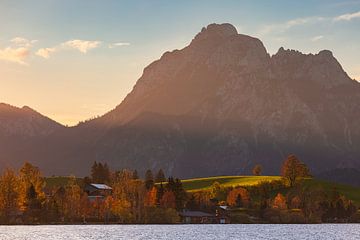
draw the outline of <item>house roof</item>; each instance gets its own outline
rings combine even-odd
[[[109,186],[105,184],[89,184],[92,186],[98,189],[103,190],[111,190],[113,189]]]
[[[180,216],[185,217],[214,217],[215,215],[199,211],[183,211],[179,213]]]
[[[222,208],[220,209],[227,210],[228,208],[228,206],[225,206],[223,205],[218,207]]]

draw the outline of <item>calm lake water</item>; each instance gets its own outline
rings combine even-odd
[[[332,224],[310,225],[257,225],[252,225],[75,225],[29,226],[0,226],[0,240],[48,240],[52,239],[59,240],[85,240],[89,239],[114,240],[122,239],[133,240],[142,239],[146,240],[151,239],[161,240],[164,239],[175,240],[182,239],[191,240],[224,239],[228,240],[235,239],[282,239],[286,240],[293,239],[325,239],[329,240],[334,239],[341,239],[360,240],[360,224]]]

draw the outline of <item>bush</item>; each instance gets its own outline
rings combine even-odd
[[[145,212],[144,223],[149,224],[169,224],[178,223],[180,220],[178,213],[175,209],[169,208],[149,207],[145,209]]]

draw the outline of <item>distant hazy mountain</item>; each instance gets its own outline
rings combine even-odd
[[[78,174],[87,174],[92,161],[105,161],[115,168],[135,168],[142,172],[148,168],[157,169],[162,168],[169,174],[174,174],[182,177],[248,173],[255,164],[262,163],[265,174],[278,174],[281,162],[289,153],[293,153],[308,164],[314,173],[329,171],[336,168],[351,168],[360,169],[360,127],[358,123],[360,116],[360,84],[349,78],[330,51],[324,50],[315,55],[306,55],[297,51],[280,49],[275,55],[270,56],[260,40],[249,36],[239,34],[231,24],[211,24],[200,32],[185,49],[166,53],[158,60],[146,67],[142,76],[122,103],[113,110],[101,117],[73,128],[57,129],[46,137],[46,144],[41,146],[44,151],[28,154],[30,160],[40,163],[40,167],[48,173],[62,174],[71,172]],[[0,160],[5,161],[13,161],[3,159],[0,148]]]
[[[46,117],[26,106],[19,108],[6,104],[0,102],[0,167],[18,167],[26,160],[33,159],[34,155],[39,155],[34,153],[38,152],[42,148],[42,144],[38,144],[50,136],[56,131],[65,130],[65,127],[54,121]]]

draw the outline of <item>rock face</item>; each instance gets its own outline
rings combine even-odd
[[[93,160],[106,161],[114,168],[135,168],[142,172],[148,168],[156,169],[162,168],[169,174],[184,177],[249,173],[253,166],[259,163],[263,165],[265,174],[278,174],[281,162],[288,154],[293,153],[309,165],[314,173],[337,168],[360,168],[360,151],[357,147],[360,143],[360,128],[357,123],[360,116],[360,84],[349,78],[330,51],[322,51],[317,54],[306,55],[297,51],[280,48],[276,55],[270,56],[260,40],[249,36],[239,34],[231,24],[211,24],[194,37],[190,45],[180,50],[165,53],[161,58],[148,66],[132,90],[120,105],[100,118],[82,124],[77,127],[58,131],[49,137],[47,143],[52,152],[47,154],[43,153],[52,164],[46,163],[45,169],[49,173],[63,173],[57,169],[67,169],[63,166],[71,164],[73,173],[86,175]],[[39,160],[46,157],[38,155]]]

